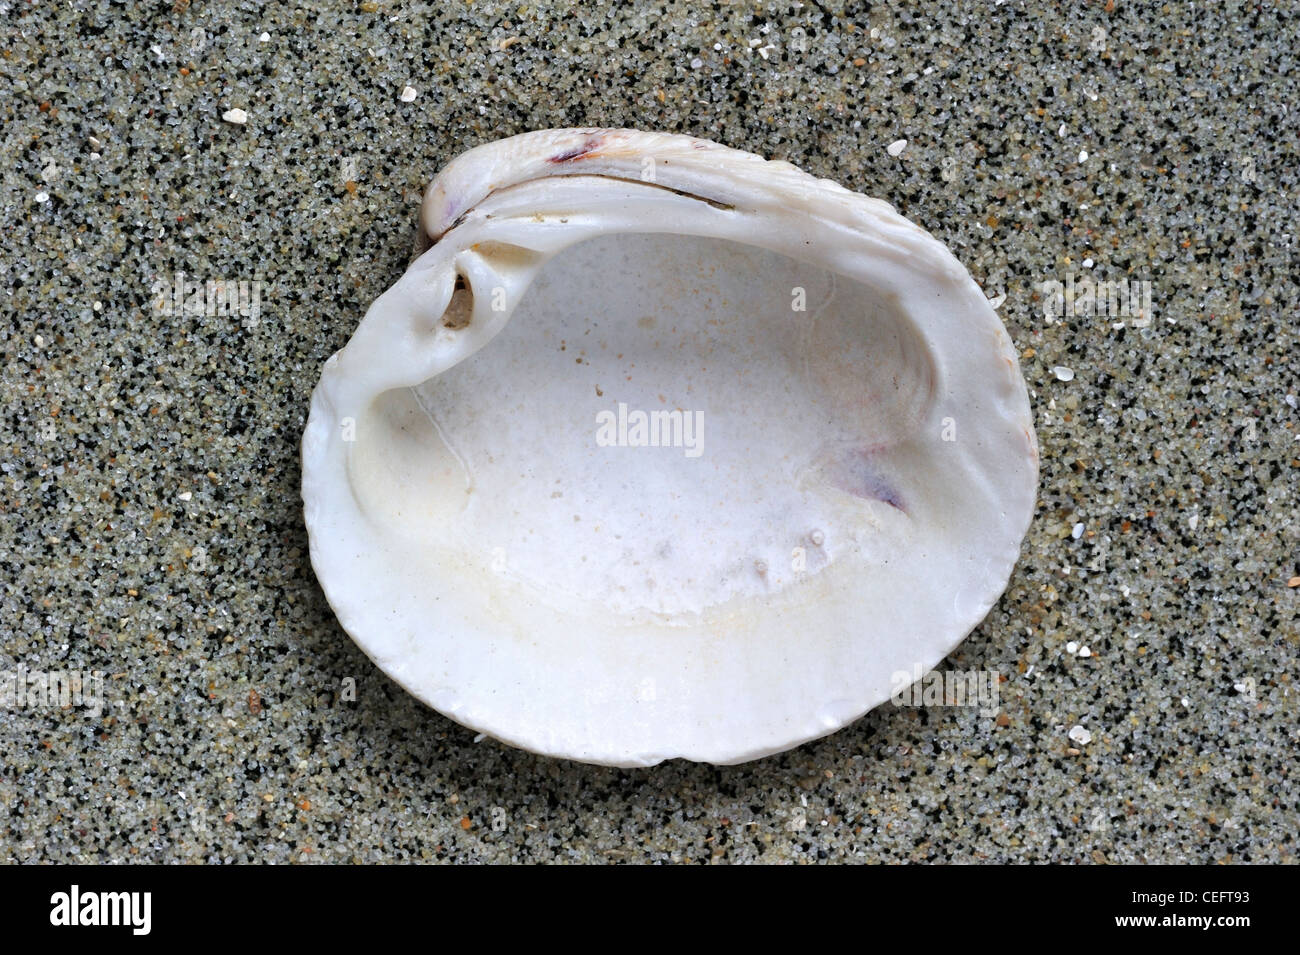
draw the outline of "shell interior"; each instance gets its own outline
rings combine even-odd
[[[1025,390],[1008,337],[982,294],[944,247],[884,205],[777,164],[683,136],[591,130],[536,133],[480,148],[453,163],[431,187],[423,215],[430,242],[399,283],[375,303],[350,344],[325,366],[304,442],[304,491],[315,569],[345,628],[388,673],[430,704],[473,727],[536,751],[625,766],[678,756],[727,763],[756,757],[829,732],[889,698],[901,674],[928,671],[978,623],[1005,586],[1033,507],[1038,461]],[[632,177],[647,157],[662,171],[652,182]]]

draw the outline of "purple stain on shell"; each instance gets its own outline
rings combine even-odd
[[[872,449],[856,448],[834,456],[827,467],[827,477],[834,487],[865,500],[878,500],[906,514],[906,507],[902,497],[888,481],[880,475],[874,464]]]
[[[591,137],[580,146],[565,151],[548,158],[548,162],[554,164],[560,164],[585,157],[595,150],[601,143],[601,139],[597,137]]]

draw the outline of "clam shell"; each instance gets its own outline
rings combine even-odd
[[[449,164],[426,191],[417,254],[406,273],[372,305],[347,345],[324,364],[303,442],[303,493],[313,566],[341,625],[386,673],[426,703],[467,726],[529,750],[609,765],[648,765],[673,757],[730,764],[771,754],[834,731],[889,699],[901,675],[929,671],[978,624],[1005,588],[1034,507],[1038,458],[1027,393],[1010,339],[984,295],[951,252],[889,206],[783,164],[687,136],[591,128],[530,133],[475,148]]]

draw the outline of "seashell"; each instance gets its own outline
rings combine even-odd
[[[1038,457],[1028,398],[1011,342],[987,299],[951,252],[888,205],[780,163],[690,137],[626,130],[537,131],[475,148],[449,163],[425,193],[417,256],[397,283],[374,302],[347,345],[324,364],[303,442],[303,493],[312,564],[341,625],[386,673],[424,702],[466,726],[528,750],[614,766],[646,765],[677,757],[726,765],[775,753],[843,727],[937,664],[979,623],[1006,586],[1034,507]]]

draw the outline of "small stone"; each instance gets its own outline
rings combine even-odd
[[[178,495],[179,499],[183,501],[188,501],[192,499],[192,492],[188,491],[184,491]]]
[[[36,203],[43,204],[48,202],[50,197],[48,193],[44,191],[40,191],[34,196]]]
[[[222,113],[222,120],[233,125],[246,125],[249,116],[245,110],[238,108],[233,108]]]
[[[1287,584],[1288,588],[1296,588],[1300,587],[1300,576],[1294,576],[1288,579]]]
[[[402,102],[407,103],[414,101],[417,95],[417,91],[412,87],[408,85],[403,88],[399,97]]]
[[[1092,737],[1089,731],[1081,725],[1075,725],[1069,732],[1069,738],[1080,745],[1086,745],[1091,742]]]
[[[271,36],[268,32],[264,32],[258,37],[259,41],[264,43],[270,41]]]
[[[1092,653],[1089,647],[1085,645],[1079,648],[1078,655],[1081,657],[1087,658],[1091,657]]]
[[[1074,524],[1071,533],[1071,537],[1076,540],[1080,539],[1084,533],[1085,525],[1081,522]]]
[[[899,157],[908,145],[907,139],[899,139],[889,144],[886,148],[887,153],[893,157]]]
[[[1071,368],[1064,366],[1057,366],[1052,369],[1055,376],[1058,380],[1065,382],[1071,381],[1075,377],[1075,373]]]
[[[1069,641],[1066,645],[1066,650],[1069,654],[1073,655],[1077,653],[1080,645],[1074,641]]]

